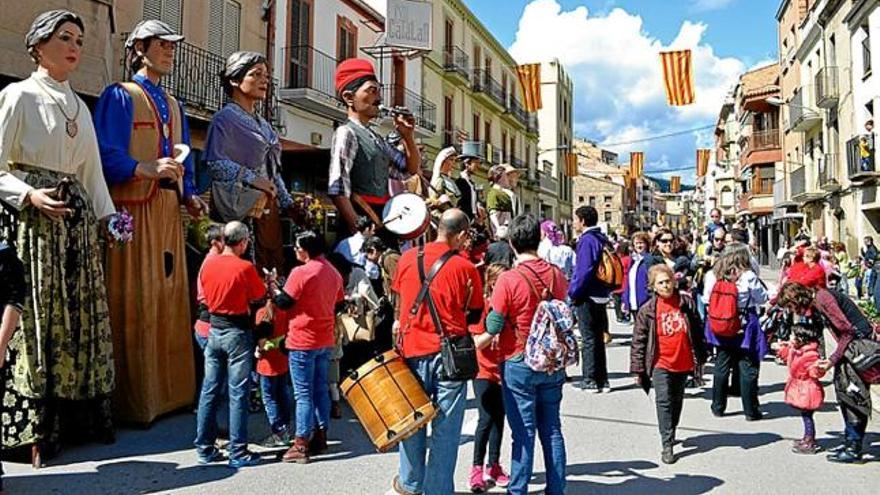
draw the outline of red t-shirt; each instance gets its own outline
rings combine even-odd
[[[468,330],[466,320],[466,310],[481,310],[484,304],[482,283],[476,267],[469,261],[458,254],[450,258],[431,282],[430,293],[437,310],[446,335],[464,335]],[[405,358],[420,357],[440,352],[440,340],[426,303],[422,303],[414,317],[409,313],[421,287],[417,262],[418,248],[413,248],[401,255],[391,288],[400,298],[400,333],[402,337],[401,352]],[[430,272],[434,262],[449,250],[449,245],[439,242],[431,242],[424,247],[424,267],[426,274]]]
[[[658,345],[658,356],[654,367],[673,372],[687,372],[693,370],[693,355],[688,333],[688,323],[686,315],[680,308],[681,303],[679,297],[676,295],[668,299],[658,297],[656,311],[656,329]]]
[[[568,283],[562,271],[553,265],[539,259],[526,261],[519,267],[501,274],[498,279],[494,288],[491,301],[492,310],[505,317],[505,327],[499,335],[499,345],[502,359],[506,360],[523,353],[534,315],[540,301],[540,296],[545,286],[550,288],[554,299],[565,300],[568,290]],[[539,293],[536,293],[522,275],[527,276]],[[534,273],[524,266],[531,268],[541,279],[536,278]]]
[[[324,257],[318,257],[292,270],[283,289],[295,302],[289,311],[290,315],[289,329],[286,341],[287,348],[293,350],[313,350],[334,346],[335,307],[344,297],[342,277]]]
[[[288,359],[286,355],[282,353],[279,347],[269,351],[263,351],[256,364],[256,370],[259,375],[266,376],[279,376],[289,373]],[[287,331],[290,316],[288,311],[275,308],[274,312],[273,329],[273,333],[269,339],[273,340],[284,335]],[[256,325],[261,322],[266,312],[265,308],[261,308],[256,315]]]
[[[262,298],[266,295],[266,287],[253,264],[234,255],[228,254],[223,254],[205,260],[199,276],[205,302],[211,314],[236,315],[247,315],[250,311],[249,304]]]
[[[788,282],[796,282],[810,288],[826,288],[826,274],[821,265],[817,264],[810,268],[806,263],[800,262],[794,262],[789,271],[788,278]]]
[[[211,248],[202,263],[196,285],[197,293],[197,302],[200,304],[204,303],[204,292],[201,280],[201,274],[206,262],[210,259],[220,255]],[[202,337],[208,338],[210,327],[210,322],[202,321],[197,314],[194,326],[195,332]]]
[[[488,346],[477,350],[477,358],[479,369],[476,378],[488,380],[497,383],[501,383],[500,365],[502,361],[501,350],[497,336]],[[468,327],[469,331],[475,335],[483,334],[486,330],[485,325],[485,320],[490,308],[486,306],[481,317],[480,323]]]

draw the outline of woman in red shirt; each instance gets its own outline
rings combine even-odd
[[[631,361],[630,370],[639,384],[647,391],[653,382],[654,387],[658,421],[662,443],[662,463],[671,464],[676,460],[673,451],[676,430],[681,414],[686,383],[690,374],[700,375],[705,355],[701,321],[689,296],[676,290],[674,273],[666,264],[657,264],[648,271],[649,285],[656,294],[641,307],[636,317],[631,348]]]

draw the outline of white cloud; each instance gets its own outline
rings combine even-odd
[[[702,39],[708,27],[703,23],[684,21],[674,39],[666,43],[645,31],[641,17],[618,7],[603,15],[595,15],[583,6],[564,12],[557,0],[535,0],[525,8],[511,52],[519,62],[532,62],[559,58],[574,81],[575,88],[575,132],[578,136],[606,143],[616,143],[714,124],[722,102],[740,74],[745,70],[745,63],[739,59],[719,57]],[[629,151],[646,151],[646,171],[694,166],[695,147],[711,144],[711,130],[636,144],[611,147],[627,162]],[[659,51],[683,48],[692,49],[696,92],[695,104],[683,107],[667,106],[659,58]]]

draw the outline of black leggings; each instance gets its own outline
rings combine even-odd
[[[493,465],[499,462],[505,417],[501,384],[485,379],[478,378],[473,380],[473,386],[479,413],[478,424],[474,436],[474,451],[473,466],[483,466],[486,455],[486,449],[488,444],[488,460],[487,465]]]

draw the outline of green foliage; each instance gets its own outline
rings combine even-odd
[[[880,312],[875,306],[872,301],[859,301],[858,305],[861,310],[870,321],[874,323],[880,323]]]

